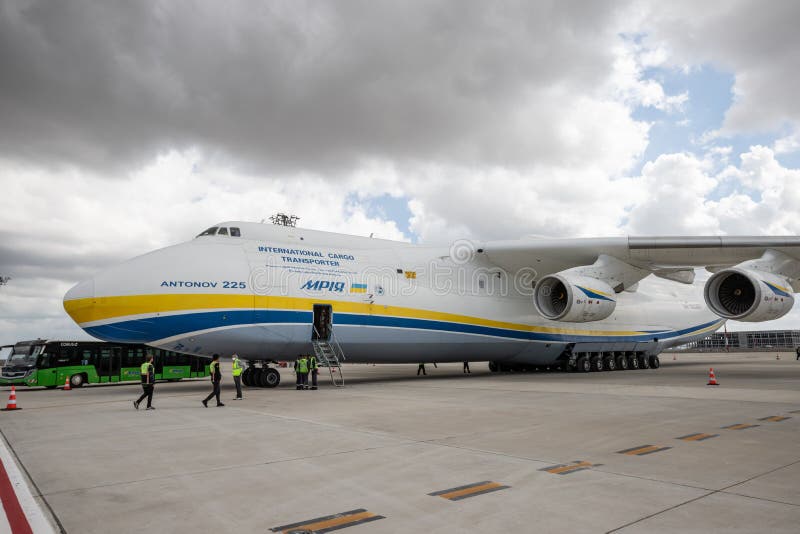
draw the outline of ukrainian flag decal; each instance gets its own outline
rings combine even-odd
[[[350,292],[353,293],[366,293],[367,289],[367,284],[354,283],[352,284],[351,285]]]

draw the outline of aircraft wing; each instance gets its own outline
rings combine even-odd
[[[640,279],[650,273],[685,283],[691,283],[694,268],[704,267],[713,272],[751,260],[757,260],[770,251],[781,252],[784,265],[776,271],[785,273],[789,278],[796,279],[800,270],[800,236],[732,236],[666,237],[635,237],[552,239],[544,238],[528,238],[519,240],[486,242],[478,245],[476,254],[485,256],[489,262],[509,272],[515,272],[525,268],[536,270],[538,277],[577,267],[593,265],[602,256],[612,258],[641,271]],[[800,284],[794,282],[793,289],[800,292]]]

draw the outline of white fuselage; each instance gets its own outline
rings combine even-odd
[[[542,364],[554,361],[568,345],[576,344],[584,350],[646,350],[654,354],[666,347],[707,335],[723,323],[702,303],[701,288],[670,283],[668,290],[624,292],[617,295],[616,311],[606,320],[586,323],[567,323],[545,320],[535,310],[531,297],[534,272],[505,272],[481,256],[460,257],[448,247],[433,247],[277,226],[246,223],[227,223],[241,228],[241,237],[205,236],[132,259],[75,286],[65,297],[65,309],[86,332],[105,341],[140,342],[164,349],[204,356],[235,353],[248,360],[291,360],[310,351],[314,305],[330,305],[334,335],[349,362],[431,362],[495,360]],[[538,267],[547,273],[547,264]]]

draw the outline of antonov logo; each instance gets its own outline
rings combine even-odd
[[[320,291],[327,290],[331,292],[343,292],[345,287],[345,282],[335,282],[324,280],[309,280],[301,286],[301,289],[307,290]]]

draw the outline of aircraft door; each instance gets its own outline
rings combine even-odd
[[[312,340],[327,340],[331,337],[332,319],[332,305],[317,304],[313,304],[313,317]]]

